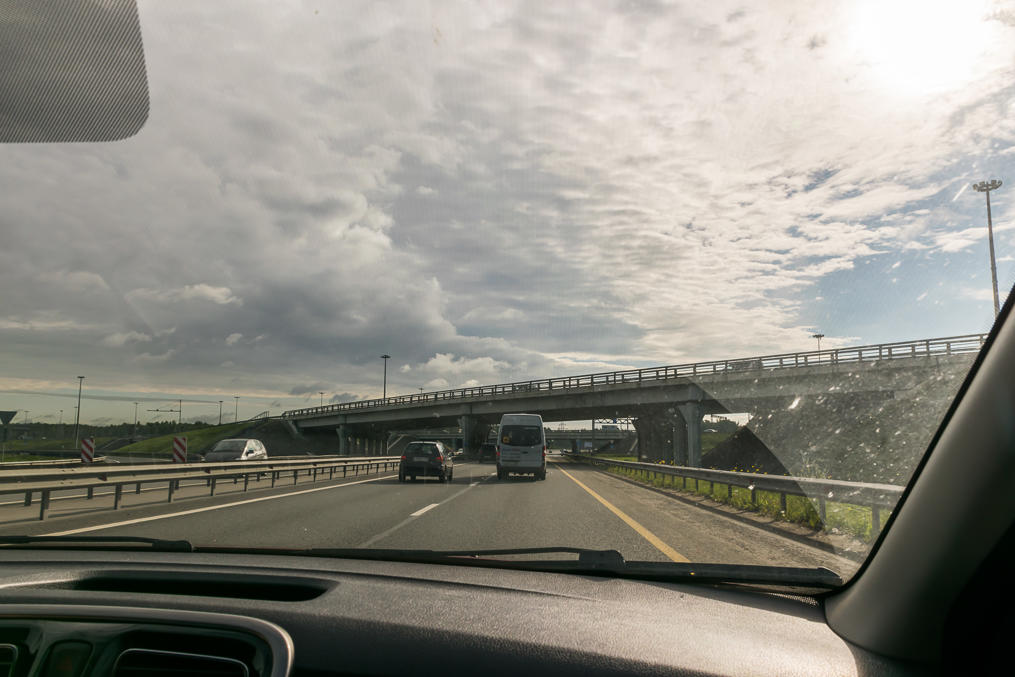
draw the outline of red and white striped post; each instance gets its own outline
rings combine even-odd
[[[92,463],[94,459],[94,451],[95,449],[94,438],[87,437],[89,438],[82,438],[81,443],[81,463]]]
[[[187,440],[186,436],[173,437],[172,453],[173,451],[173,463],[185,463],[187,460]]]

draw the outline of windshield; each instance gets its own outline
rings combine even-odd
[[[222,440],[224,441],[217,442],[211,450],[217,452],[220,451],[243,451],[246,447],[246,440]]]
[[[71,462],[80,487],[10,499],[0,507],[0,534],[132,535],[252,548],[492,549],[565,547],[618,550],[627,560],[830,568],[847,580],[871,551],[966,376],[1015,280],[1015,6],[1010,2],[772,3],[764,8],[734,3],[330,3],[177,0],[140,2],[137,11],[148,91],[146,119],[114,140],[86,138],[0,144],[0,283],[0,407],[4,482],[52,487],[36,472]],[[179,480],[141,473],[146,463],[172,464],[180,473],[213,451],[242,449],[238,436],[263,442],[243,472]],[[430,439],[464,453],[443,465],[399,465],[436,447]],[[504,415],[541,415],[542,424],[498,426]]]

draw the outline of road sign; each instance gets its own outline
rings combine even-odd
[[[174,463],[185,463],[187,459],[187,436],[177,436],[173,438],[172,450]]]
[[[0,423],[5,426],[10,423],[10,422],[18,412],[16,411],[0,411]]]
[[[95,447],[93,438],[83,438],[81,441],[81,459],[82,463],[92,463],[94,459],[94,453]]]

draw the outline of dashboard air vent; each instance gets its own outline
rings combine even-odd
[[[17,661],[18,653],[17,647],[11,644],[0,644],[0,677],[8,677],[12,674]]]
[[[249,668],[242,662],[233,658],[169,651],[145,649],[127,649],[118,657],[112,673],[114,677],[177,677],[198,675],[209,677],[249,677]]]

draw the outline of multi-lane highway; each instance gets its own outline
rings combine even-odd
[[[39,522],[37,510],[12,497],[0,501],[0,534],[34,534],[129,535],[188,540],[195,544],[261,547],[353,547],[447,549],[566,546],[617,549],[629,560],[683,561],[826,566],[840,573],[850,573],[857,563],[727,515],[678,500],[589,467],[554,459],[543,482],[520,476],[498,482],[493,464],[457,463],[452,483],[442,484],[435,479],[399,484],[394,472],[354,477],[342,481],[310,483],[268,488],[265,481],[243,493],[241,484],[222,483],[213,498],[202,481],[183,484],[173,503],[167,503],[165,488],[124,493],[124,510],[109,510],[113,498],[98,491],[90,501],[79,491],[52,500],[49,520]]]

